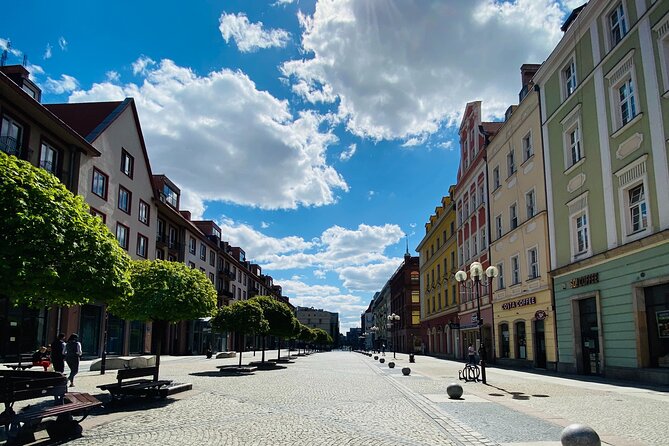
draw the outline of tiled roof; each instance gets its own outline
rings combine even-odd
[[[64,104],[45,104],[44,106],[91,143],[100,132],[94,132],[101,124],[105,122],[122,103],[120,100],[113,102],[68,103]]]

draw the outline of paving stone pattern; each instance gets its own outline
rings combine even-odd
[[[564,426],[577,422],[591,425],[608,445],[663,445],[669,428],[668,393],[550,377],[537,377],[519,372],[489,368],[487,386],[477,383],[462,383],[465,393],[460,401],[448,400],[445,386],[456,380],[460,363],[417,355],[417,364],[409,364],[405,355],[398,354],[395,370],[361,354],[337,351],[297,358],[292,364],[283,364],[276,370],[260,370],[249,376],[223,376],[215,366],[236,363],[237,358],[207,360],[201,357],[164,358],[161,367],[161,378],[193,383],[193,390],[175,395],[163,401],[132,400],[115,406],[106,407],[84,421],[84,436],[67,444],[76,445],[322,445],[512,445],[559,445],[559,435]],[[84,372],[78,377],[76,390],[97,394],[104,402],[110,399],[94,386],[114,381],[115,371],[110,371],[104,377],[95,372]],[[406,365],[412,368],[411,376],[403,376],[400,369]],[[260,358],[245,352],[243,363]],[[625,428],[633,424],[637,428],[632,436]]]

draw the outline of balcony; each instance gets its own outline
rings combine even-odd
[[[0,150],[1,150],[8,155],[13,155],[20,159],[22,151],[18,139],[8,136],[0,136]]]
[[[236,274],[234,273],[229,269],[224,269],[219,271],[219,273],[230,280],[235,280],[236,278]]]

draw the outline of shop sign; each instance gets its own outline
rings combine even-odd
[[[570,288],[576,288],[597,283],[599,282],[599,278],[598,273],[594,273],[574,278],[570,282]]]
[[[451,322],[449,324],[449,328],[452,329],[460,329],[460,325],[459,323]]]
[[[658,328],[658,334],[660,338],[669,338],[669,310],[665,310],[656,312],[656,317]]]
[[[535,313],[535,319],[538,320],[544,320],[547,318],[547,314],[546,311],[542,310],[537,310]]]
[[[536,297],[532,296],[534,297],[531,297],[520,299],[516,301],[507,302],[502,304],[502,309],[505,310],[509,310],[513,308],[536,304]]]

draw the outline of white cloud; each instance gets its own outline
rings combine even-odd
[[[338,287],[327,285],[310,285],[301,281],[292,279],[288,280],[280,279],[276,282],[281,283],[283,294],[290,297],[291,304],[298,306],[312,307],[340,313],[340,317],[343,315],[349,317],[356,315],[358,319],[361,312],[365,310],[368,305],[363,305],[360,297],[350,294],[342,293]]]
[[[339,159],[343,161],[347,161],[351,159],[356,152],[357,148],[357,144],[353,143],[349,145],[347,149],[340,153]]]
[[[64,51],[67,49],[68,42],[67,41],[62,35],[58,40],[59,47]]]
[[[261,227],[262,229],[266,229],[269,228],[270,224],[266,222],[262,221],[261,222]]]
[[[327,274],[325,271],[316,269],[317,270],[313,270],[313,276],[319,279],[325,279],[327,275]]]
[[[147,75],[147,68],[151,67],[155,65],[155,61],[145,55],[141,55],[136,61],[132,63],[133,73],[135,75],[141,74],[142,75]]]
[[[442,142],[436,145],[439,147],[450,151],[451,151],[455,149],[455,145],[453,140],[449,140],[447,141]]]
[[[389,279],[402,262],[401,258],[389,258],[382,262],[366,265],[346,266],[341,268],[337,271],[344,287],[352,291],[379,291]]]
[[[275,7],[278,6],[284,6],[290,4],[291,4],[296,0],[277,0],[271,5]]]
[[[44,54],[43,55],[43,59],[50,59],[52,56],[52,46],[48,43],[47,43]]]
[[[62,74],[60,79],[53,79],[49,76],[45,84],[45,89],[50,92],[57,94],[69,93],[75,90],[79,85],[78,81],[74,77],[64,74]]]
[[[166,173],[189,197],[188,205],[202,207],[206,200],[218,200],[270,209],[328,205],[337,201],[336,190],[348,191],[348,186],[340,174],[326,162],[326,149],[338,139],[329,129],[322,130],[324,118],[312,112],[302,111],[293,116],[287,101],[277,99],[267,92],[258,90],[253,82],[242,72],[225,69],[200,76],[170,60],[163,60],[154,66],[151,59],[143,55],[133,65],[133,71],[144,76],[143,84],[118,85],[110,82],[95,84],[87,91],[75,91],[70,97],[71,102],[120,100],[126,97],[134,97],[140,113],[144,135],[150,152],[153,171]],[[250,179],[254,179],[252,187],[239,187]]]
[[[290,37],[289,33],[282,29],[275,29],[263,30],[263,22],[251,23],[244,13],[234,14],[223,13],[219,19],[219,29],[223,38],[227,44],[230,40],[234,40],[238,48],[242,52],[252,52],[262,48],[279,47],[285,47]]]
[[[5,50],[6,50],[11,54],[17,57],[23,56],[22,55],[21,51],[11,46],[11,43],[9,39],[0,38],[0,50],[4,51]]]
[[[373,199],[372,198],[376,195],[376,192],[372,190],[368,191],[367,197],[368,201]]]
[[[105,75],[107,81],[110,82],[118,82],[120,79],[120,75],[117,71],[109,70]]]
[[[303,28],[301,46],[307,57],[300,60],[291,60],[282,65],[282,73],[290,79],[294,92],[311,102],[328,102],[337,105],[339,115],[353,134],[377,140],[400,139],[408,146],[418,144],[445,124],[456,124],[466,102],[479,98],[483,100],[485,118],[502,115],[509,104],[517,102],[517,92],[520,88],[519,68],[522,63],[540,63],[545,59],[561,36],[560,26],[565,12],[555,0],[430,0],[390,0],[383,2],[369,2],[349,0],[322,0],[317,2],[313,15],[300,14],[298,18]],[[490,76],[492,66],[496,75]]]

